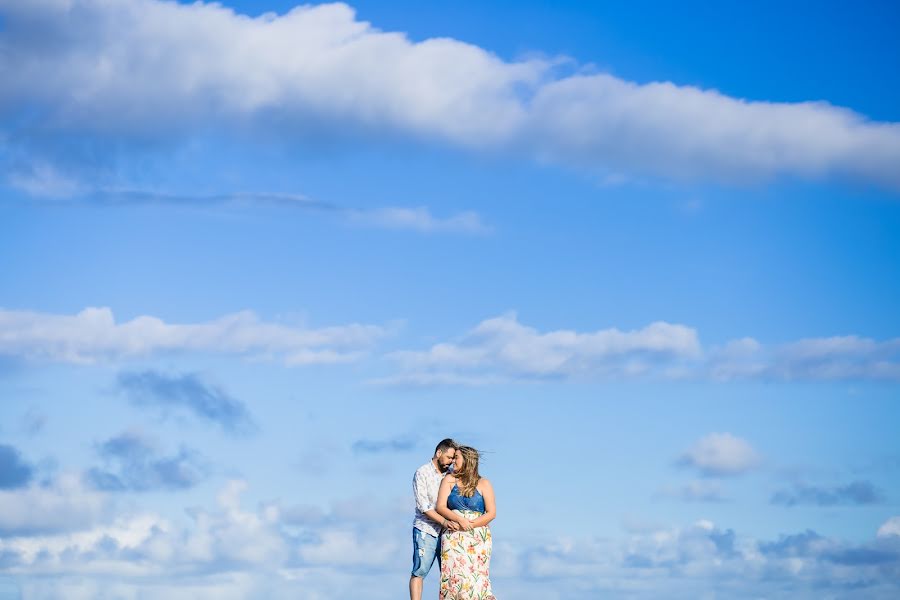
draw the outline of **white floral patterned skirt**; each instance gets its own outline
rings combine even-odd
[[[493,594],[489,577],[489,571],[492,548],[491,530],[487,525],[468,531],[444,531],[441,538],[441,563],[440,600],[496,600]],[[483,514],[476,511],[456,510],[468,519],[472,520]]]

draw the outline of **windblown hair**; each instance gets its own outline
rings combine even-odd
[[[468,446],[459,446],[457,452],[463,456],[463,463],[461,469],[453,473],[457,481],[457,486],[461,495],[467,497],[473,497],[477,484],[481,478],[479,472],[479,463],[480,453],[475,449]]]

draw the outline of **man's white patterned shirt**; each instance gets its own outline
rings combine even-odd
[[[435,509],[439,487],[443,476],[436,468],[431,460],[417,469],[413,479],[413,488],[416,505],[414,527],[425,533],[436,537],[440,536],[440,525],[425,515],[424,511]]]

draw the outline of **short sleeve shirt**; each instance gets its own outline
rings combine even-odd
[[[413,526],[424,533],[437,537],[440,535],[440,525],[425,515],[424,511],[435,509],[439,487],[443,476],[430,460],[416,470],[413,480],[413,488],[416,506]]]

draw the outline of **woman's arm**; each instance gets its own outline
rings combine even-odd
[[[496,516],[496,508],[494,492],[490,481],[483,477],[479,482],[478,488],[484,498],[485,508],[484,514],[471,522],[473,527],[478,527],[488,525]]]
[[[450,492],[457,480],[452,475],[448,475],[443,478],[439,489],[437,501],[435,509],[439,515],[450,521],[457,522],[466,529],[473,527],[468,520],[460,514],[449,509],[447,503]]]

